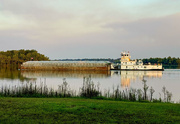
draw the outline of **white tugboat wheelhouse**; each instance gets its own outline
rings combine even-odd
[[[153,65],[149,63],[145,65],[142,60],[131,60],[131,57],[129,52],[122,52],[121,55],[121,70],[164,70],[162,66],[162,64],[155,64]]]

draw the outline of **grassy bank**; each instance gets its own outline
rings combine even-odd
[[[100,100],[93,99],[71,98],[18,98],[0,97],[0,123],[180,123],[180,104],[162,103],[149,103],[127,102],[120,101]]]

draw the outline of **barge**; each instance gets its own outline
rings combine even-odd
[[[110,62],[100,61],[26,61],[28,62],[24,62],[21,66],[21,70],[50,70],[67,71],[110,71],[111,67],[111,63]]]

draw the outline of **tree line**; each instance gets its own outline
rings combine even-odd
[[[170,57],[160,58],[148,58],[142,59],[142,60],[144,64],[148,64],[150,62],[152,64],[163,63],[161,64],[169,66],[172,65],[176,65],[176,66],[180,65],[180,58],[171,57],[169,56]],[[108,59],[104,58],[98,58],[90,59],[86,58],[84,59],[59,59],[59,61],[108,61],[114,63],[120,63],[120,58],[115,59],[107,58]]]
[[[120,58],[115,59],[107,58],[85,58],[83,59],[60,59],[57,61],[108,61],[112,63],[120,63]]]
[[[170,57],[165,58],[167,57],[161,58],[154,58],[144,59],[142,60],[144,64],[148,64],[149,62],[153,64],[158,63],[162,63],[164,65],[180,65],[180,58],[171,57],[169,56]]]
[[[0,51],[0,65],[3,66],[15,65],[19,65],[23,63],[23,62],[30,61],[36,61],[49,60],[49,58],[44,55],[39,53],[35,50],[26,50],[23,49],[19,50],[12,50],[4,51]]]

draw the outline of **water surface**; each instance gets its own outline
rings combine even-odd
[[[39,84],[43,82],[44,83],[50,88],[58,89],[58,85],[62,84],[64,78],[66,78],[66,80],[71,88],[72,89],[78,91],[81,86],[82,88],[83,81],[83,77],[88,77],[90,76],[92,80],[95,84],[100,84],[100,88],[102,92],[109,89],[111,91],[118,86],[119,86],[121,90],[126,90],[124,89],[129,88],[142,89],[143,87],[142,79],[143,79],[147,80],[147,84],[150,88],[151,86],[155,89],[154,98],[159,98],[159,97],[163,98],[162,87],[165,86],[167,90],[171,92],[173,95],[172,100],[176,102],[180,102],[180,69],[165,69],[165,71],[108,71],[110,72],[98,71],[94,72],[88,71],[64,71],[66,72],[58,71],[26,71],[14,70],[14,71],[6,69],[1,69],[0,72],[0,87],[5,86],[16,86],[30,82]]]

